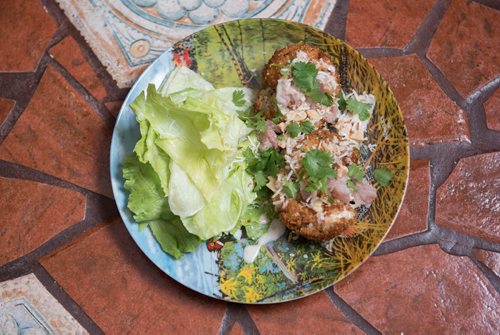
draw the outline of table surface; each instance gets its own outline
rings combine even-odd
[[[58,316],[42,315],[54,327],[64,334],[64,322],[72,322],[74,333],[108,334],[136,333],[243,334],[345,334],[349,333],[426,334],[499,334],[500,326],[500,2],[492,0],[473,1],[457,0],[388,1],[338,0],[325,30],[344,40],[364,54],[388,82],[403,109],[411,144],[411,167],[408,191],[400,214],[387,239],[363,266],[334,287],[298,301],[266,306],[232,304],[211,299],[191,291],[167,277],[144,256],[126,231],[114,203],[109,180],[109,146],[116,115],[128,90],[119,88],[85,41],[53,0],[0,3],[0,38],[5,42],[0,51],[0,211],[3,215],[0,228],[0,330],[7,329],[3,302],[23,295],[43,315],[40,298],[33,298],[34,291],[39,290],[53,306],[63,306]]]

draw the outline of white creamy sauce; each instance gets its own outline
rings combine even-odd
[[[279,220],[276,219],[272,221],[270,226],[267,232],[259,238],[256,245],[248,245],[244,248],[243,255],[244,261],[247,263],[252,263],[257,257],[259,253],[261,246],[274,241],[278,239],[286,230],[285,225]]]

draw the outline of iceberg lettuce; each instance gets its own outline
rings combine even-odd
[[[153,85],[149,85],[147,91],[140,94],[131,105],[140,127],[141,137],[134,148],[135,156],[124,162],[125,187],[130,191],[128,207],[134,213],[134,219],[140,223],[147,223],[153,234],[165,251],[175,257],[189,251],[202,240],[218,236],[235,228],[249,205],[255,200],[252,177],[246,172],[246,166],[242,152],[253,143],[247,139],[251,130],[239,119],[239,114],[250,106],[252,99],[252,91],[245,88],[216,88],[196,73],[186,68],[179,68],[173,71],[159,93]],[[238,107],[232,101],[234,90],[242,90],[245,96],[245,103]]]

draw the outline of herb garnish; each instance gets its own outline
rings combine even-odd
[[[293,82],[306,96],[310,97],[313,102],[318,103],[327,106],[331,106],[333,103],[332,97],[325,92],[321,91],[319,83],[316,78],[318,71],[314,63],[307,62],[298,62],[292,65]]]
[[[298,191],[298,187],[297,183],[290,180],[285,180],[284,182],[284,186],[283,190],[286,195],[292,198],[294,198],[296,194]]]
[[[294,121],[292,121],[287,125],[286,129],[289,135],[293,138],[297,137],[299,134],[301,130],[301,129],[298,123]]]
[[[289,135],[293,138],[297,137],[301,132],[305,134],[307,134],[311,133],[314,129],[314,127],[312,123],[308,120],[306,120],[299,125],[296,121],[292,121],[287,125],[286,129]]]
[[[273,148],[264,151],[260,153],[255,154],[250,150],[245,151],[245,157],[247,164],[247,172],[257,175],[259,172],[267,179],[268,176],[276,177],[278,172],[284,165],[284,157]],[[262,180],[262,175],[258,177]]]
[[[375,169],[373,174],[374,178],[380,185],[384,186],[388,186],[392,180],[393,178],[393,174],[388,169],[384,168],[377,168],[379,169]]]
[[[309,150],[305,155],[301,162],[307,174],[310,185],[305,189],[310,192],[320,189],[324,191],[325,190],[328,179],[335,179],[337,174],[336,170],[334,170],[331,166],[333,162],[333,157],[329,154],[320,150]]]
[[[368,103],[364,103],[357,100],[352,96],[348,98],[347,103],[347,110],[351,112],[355,115],[358,115],[360,121],[364,121],[368,119],[370,117],[369,110],[371,108],[372,104]]]
[[[307,120],[303,122],[302,122],[300,126],[301,130],[304,134],[308,134],[314,131],[314,127],[311,121]]]
[[[349,178],[346,183],[347,187],[357,192],[357,188],[355,182],[361,182],[363,178],[365,175],[365,171],[363,167],[362,166],[355,163],[353,163],[349,165],[348,170],[348,176]]]
[[[245,124],[245,125],[251,129],[255,129],[259,132],[264,132],[266,128],[265,124],[265,120],[261,112],[255,113],[254,113],[252,108],[248,108],[245,112],[239,114],[240,121],[241,119]]]
[[[245,102],[245,95],[243,91],[244,90],[234,90],[232,96],[232,100],[233,104],[237,107],[241,107],[244,106]]]

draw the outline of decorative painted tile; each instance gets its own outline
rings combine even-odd
[[[107,68],[120,87],[130,86],[143,69],[176,41],[209,25],[241,18],[276,18],[297,21],[320,28],[324,28],[337,0],[324,1],[318,0],[199,0],[99,0],[56,0],[72,22],[82,34],[100,60]]]
[[[28,334],[32,335],[45,334],[49,335],[56,334],[69,334],[82,335],[88,333],[57,301],[45,288],[39,281],[34,274],[29,274],[18,278],[0,283],[0,334]]]

